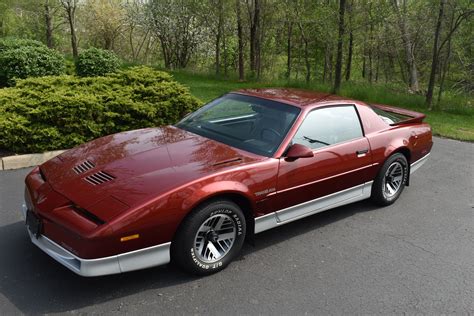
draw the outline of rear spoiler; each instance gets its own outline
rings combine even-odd
[[[369,104],[372,106],[391,113],[398,114],[402,116],[406,117],[406,119],[402,119],[401,121],[390,124],[391,126],[398,125],[416,123],[422,123],[426,116],[425,114],[405,109],[398,108],[385,105],[377,104]]]

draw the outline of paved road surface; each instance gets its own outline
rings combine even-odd
[[[83,278],[75,275],[52,260],[29,242],[18,210],[23,194],[22,181],[28,170],[0,171],[0,314],[75,313],[103,313],[216,314],[331,314],[416,313],[433,314],[447,313],[474,314],[474,144],[436,138],[433,152],[429,160],[416,174],[396,204],[385,208],[376,208],[368,202],[361,202],[323,213],[258,235],[255,247],[246,245],[242,256],[222,272],[205,278],[191,277],[170,266],[99,278]]]

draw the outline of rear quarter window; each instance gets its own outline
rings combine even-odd
[[[390,125],[390,124],[394,124],[411,118],[412,117],[392,112],[389,112],[374,106],[370,106],[373,111],[385,122]]]

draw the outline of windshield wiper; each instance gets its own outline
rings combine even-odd
[[[319,143],[325,145],[330,145],[330,144],[319,140],[313,139],[309,137],[305,136],[302,137],[310,143]]]

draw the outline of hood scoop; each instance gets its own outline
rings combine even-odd
[[[85,181],[95,186],[100,185],[113,180],[115,179],[115,177],[103,171],[98,171],[100,172],[95,173],[84,178]]]
[[[95,167],[95,166],[91,161],[87,160],[73,167],[74,172],[77,174],[81,174]]]

